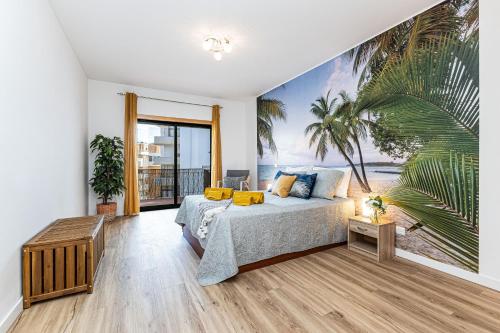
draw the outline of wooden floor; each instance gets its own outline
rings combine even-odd
[[[176,210],[143,213],[138,218],[118,219],[106,226],[107,246],[93,294],[81,294],[36,304],[24,312],[13,328],[14,332],[338,332],[500,332],[500,293],[489,290],[403,260],[380,264],[365,260],[341,247],[242,274],[221,284],[202,288],[196,283],[195,274],[199,260],[181,235],[181,229],[173,223]]]

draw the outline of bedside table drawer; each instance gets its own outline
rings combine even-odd
[[[378,227],[375,225],[367,223],[350,220],[349,223],[349,228],[350,230],[370,237],[377,238],[378,238]]]

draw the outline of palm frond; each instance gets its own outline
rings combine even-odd
[[[258,119],[257,124],[257,130],[258,134],[257,139],[257,146],[259,155],[262,156],[263,154],[263,141],[267,142],[268,148],[272,151],[270,152],[276,153],[277,149],[273,137],[273,129],[272,122],[265,121],[264,119]]]
[[[328,114],[328,110],[323,109],[322,106],[317,103],[312,103],[311,106],[310,112],[318,119],[321,120],[325,118]]]
[[[325,125],[329,128],[330,138],[331,143],[334,147],[340,145],[344,149],[348,156],[353,156],[354,152],[353,146],[349,140],[349,134],[350,136],[349,127],[340,119],[333,117],[335,116],[330,116],[325,119]]]
[[[386,31],[354,48],[348,53],[353,62],[353,74],[357,74],[361,70],[358,88],[360,88],[368,79],[382,71],[386,64],[392,59],[411,54],[421,46],[432,41],[437,37],[443,34],[452,32],[459,33],[462,25],[462,20],[458,13],[457,6],[449,2],[444,2]]]
[[[383,196],[388,204],[397,206],[407,215],[412,218],[422,231],[426,233],[426,240],[440,250],[472,270],[477,271],[478,265],[478,201],[477,170],[474,163],[468,162],[466,156],[451,153],[449,165],[444,165],[442,161],[435,159],[424,159],[410,162],[406,167],[400,178],[400,185],[391,189]]]
[[[306,136],[311,132],[315,130],[320,129],[322,125],[322,122],[315,122],[317,123],[313,123],[309,125],[308,125],[304,131],[304,135],[306,135]]]
[[[264,142],[266,142],[271,152],[277,154],[277,149],[273,137],[273,121],[277,120],[286,121],[286,111],[284,103],[277,99],[259,97],[257,100],[257,150],[260,157],[263,157],[264,147]]]
[[[357,108],[384,113],[386,124],[391,127],[396,128],[399,135],[420,138],[426,142],[435,142],[434,147],[443,153],[452,149],[469,155],[478,156],[479,122],[478,38],[470,38],[463,42],[452,36],[443,36],[434,42],[428,44],[420,49],[411,57],[404,57],[387,65],[382,72],[365,88],[362,99]]]
[[[430,9],[418,15],[412,19],[412,25],[407,37],[407,40],[405,40],[404,55],[411,55],[421,46],[440,38],[443,33],[458,32],[462,24],[462,20],[458,13],[456,7],[449,4],[441,4]]]
[[[322,131],[322,124],[320,123],[313,123],[306,127],[305,132],[306,137],[308,134],[312,132],[312,134],[309,141],[309,148],[313,146],[316,142],[319,136],[321,135]]]
[[[259,98],[257,102],[258,104],[257,111],[258,109],[258,115],[269,119],[280,120],[286,120],[287,118],[285,107],[284,103],[278,99],[272,98]]]
[[[317,143],[317,147],[315,157],[316,155],[316,158],[320,157],[322,162],[324,159],[328,151],[328,138],[327,134],[323,132],[319,134],[319,139]]]
[[[342,103],[341,103],[335,108],[334,115],[341,118],[347,118],[351,116],[352,108],[353,103],[350,101],[342,101]]]

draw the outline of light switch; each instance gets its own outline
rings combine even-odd
[[[400,226],[396,226],[396,233],[397,235],[401,235],[404,236],[406,232],[406,229],[405,228]]]

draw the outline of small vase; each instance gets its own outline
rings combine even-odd
[[[372,223],[377,224],[379,223],[378,214],[379,213],[375,210],[374,209],[373,213],[370,218]]]

